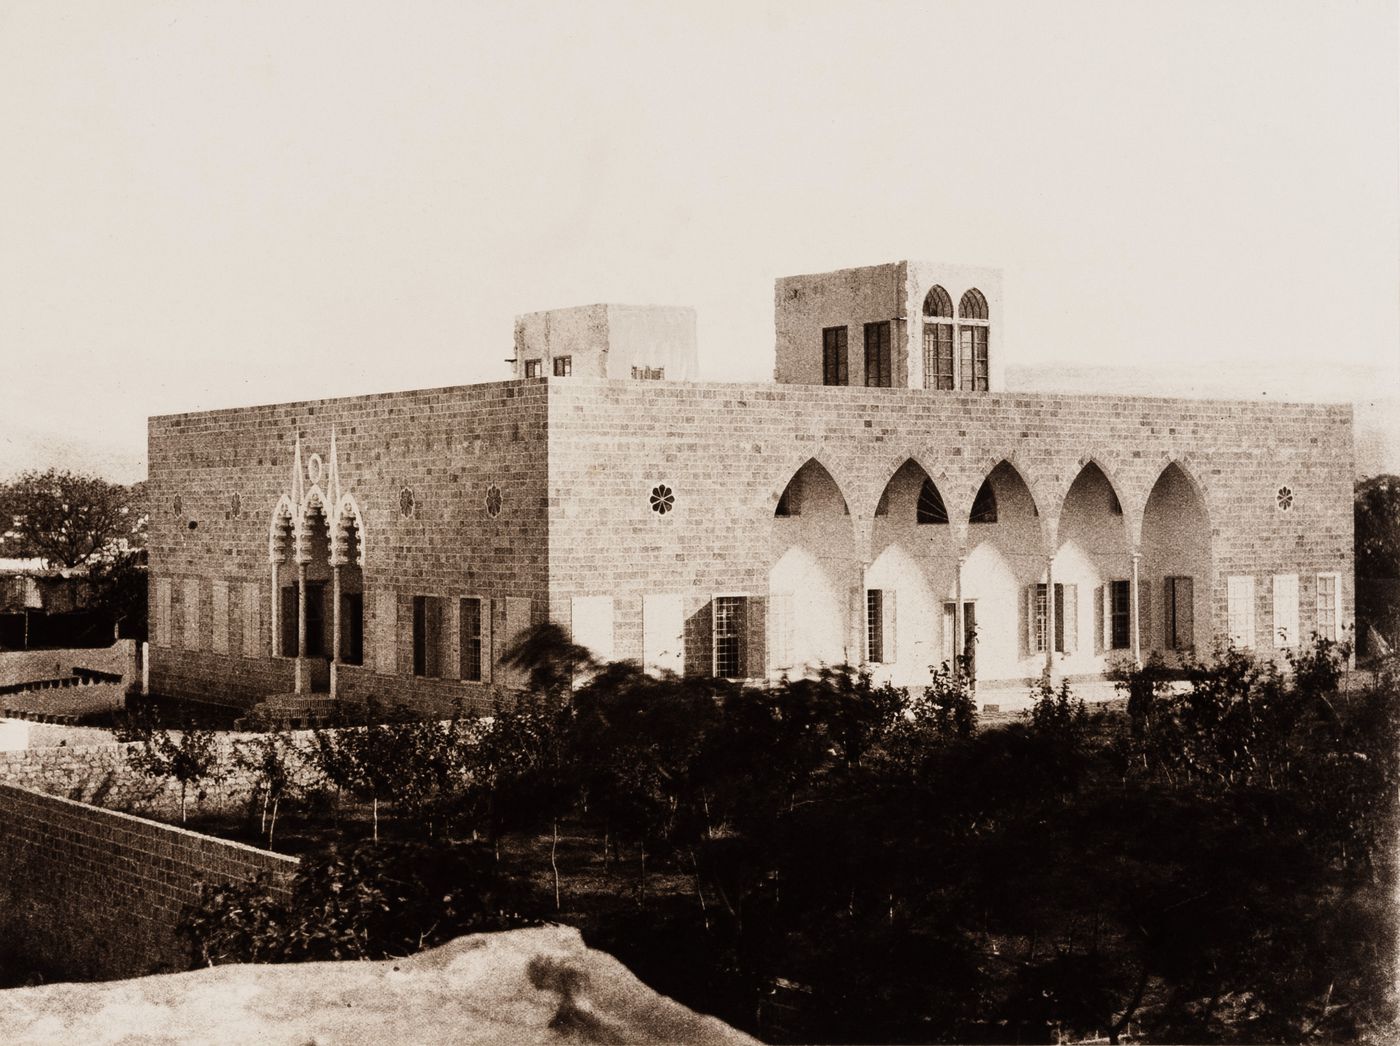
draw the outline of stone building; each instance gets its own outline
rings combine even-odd
[[[517,320],[515,376],[504,382],[152,418],[150,428],[152,690],[245,705],[288,692],[400,701],[428,709],[460,700],[479,707],[520,682],[498,659],[526,625],[553,619],[603,658],[634,659],[649,670],[761,680],[849,661],[900,684],[926,681],[930,666],[967,653],[981,698],[1025,685],[1044,671],[1076,681],[1099,679],[1112,663],[1158,652],[1169,660],[1223,638],[1275,657],[1318,634],[1340,638],[1352,617],[1352,415],[1348,406],[1013,392],[1003,389],[1001,280],[996,271],[906,262],[778,280],[774,383],[742,384],[697,381],[694,313],[687,309],[606,305],[531,314]]]

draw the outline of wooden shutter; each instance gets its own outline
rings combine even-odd
[[[767,677],[767,598],[763,596],[747,596],[744,602],[744,625],[746,632],[746,639],[742,669],[744,676],[751,679],[761,679]]]
[[[1026,628],[1025,633],[1025,649],[1028,656],[1033,655],[1038,652],[1036,648],[1036,604],[1038,585],[1032,584],[1026,587],[1023,601],[1025,609]]]
[[[1057,626],[1062,632],[1062,652],[1069,655],[1077,651],[1078,639],[1077,584],[1067,583],[1061,587],[1062,598],[1059,613],[1060,622]]]
[[[1146,578],[1140,578],[1138,585],[1138,605],[1137,610],[1139,622],[1139,640],[1142,650],[1149,650],[1154,648],[1151,609],[1152,605],[1150,581]]]
[[[866,644],[867,631],[866,624],[866,610],[864,589],[858,585],[849,589],[848,606],[848,639],[846,661],[853,665],[867,661]]]
[[[1194,648],[1194,601],[1193,580],[1189,575],[1176,578],[1175,589],[1175,619],[1177,627],[1177,637],[1179,648],[1188,649]]]
[[[1109,631],[1111,620],[1111,608],[1107,601],[1111,593],[1111,584],[1096,586],[1094,590],[1094,631],[1095,653],[1103,653],[1110,649],[1111,637]]]
[[[884,589],[881,600],[882,616],[881,626],[882,646],[882,660],[888,664],[896,664],[898,659],[896,641],[897,636],[896,617],[896,589]]]
[[[678,594],[646,594],[643,598],[643,663],[646,671],[654,675],[668,670],[680,675],[686,670],[683,657],[685,628],[682,596]]]
[[[481,683],[490,683],[494,680],[496,655],[494,644],[493,611],[494,602],[491,598],[483,596],[480,600],[481,660]]]
[[[1298,644],[1299,606],[1299,590],[1298,577],[1295,573],[1288,575],[1274,575],[1273,580],[1273,646],[1278,647],[1290,647]]]

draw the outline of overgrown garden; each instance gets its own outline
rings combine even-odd
[[[879,686],[848,670],[756,691],[709,680],[652,678],[625,664],[596,665],[547,626],[516,651],[532,675],[530,693],[488,718],[425,722],[402,716],[318,731],[299,747],[275,732],[246,744],[241,757],[262,783],[250,810],[256,834],[277,840],[277,816],[320,821],[325,845],[306,852],[290,906],[277,904],[261,886],[211,885],[186,928],[201,963],[397,956],[469,932],[553,921],[574,923],[658,990],[769,1039],[842,1042],[1042,1042],[1080,1038],[1171,1042],[1384,1041],[1395,1031],[1395,841],[1400,699],[1393,670],[1366,688],[1339,687],[1345,652],[1323,640],[1296,656],[1286,671],[1229,649],[1171,674],[1155,663],[1123,675],[1127,711],[1091,713],[1068,689],[1042,685],[1028,717],[980,727],[970,693],[945,666],[920,693]]]

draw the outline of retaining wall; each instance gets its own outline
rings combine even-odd
[[[64,979],[108,979],[190,968],[191,952],[176,930],[182,916],[198,897],[198,881],[248,881],[265,872],[276,891],[288,898],[297,859],[0,782],[0,939],[12,954],[9,963]]]

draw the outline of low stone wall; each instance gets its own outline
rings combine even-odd
[[[296,859],[9,784],[0,784],[0,940],[11,954],[8,963],[66,979],[107,979],[189,968],[191,952],[176,930],[180,919],[198,897],[198,881],[245,881],[266,873],[274,889],[286,896],[299,863]]]
[[[136,771],[130,764],[129,753],[142,747],[136,742],[84,745],[71,744],[0,752],[0,782],[14,785],[110,809],[167,818],[179,818],[181,807],[179,782],[153,779]],[[246,808],[255,790],[255,773],[235,765],[235,745],[267,735],[249,734],[219,734],[219,758],[215,776],[190,788],[186,797],[188,814],[232,812]],[[311,739],[311,730],[284,733],[296,744],[305,744]]]

